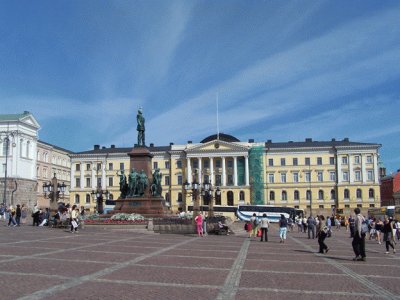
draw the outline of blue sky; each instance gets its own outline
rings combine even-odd
[[[348,137],[351,141],[381,143],[381,160],[390,172],[400,168],[400,1],[115,1],[12,1],[2,0],[0,6],[0,113],[20,113],[27,110],[32,112],[41,125],[40,140],[74,151],[92,150],[93,145],[128,147],[136,143],[136,111],[142,105],[146,122],[146,143],[160,144],[198,142],[206,136],[216,133],[216,95],[219,94],[219,129],[244,141],[252,138],[258,141],[301,141],[309,137],[318,140],[342,139]]]

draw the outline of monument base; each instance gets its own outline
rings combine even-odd
[[[147,218],[158,217],[164,217],[171,216],[171,212],[165,204],[165,200],[161,197],[151,197],[153,196],[147,197],[146,196],[142,197],[128,198],[115,200],[115,206],[113,210],[109,211],[109,214],[126,213],[130,214],[133,213],[139,214]]]

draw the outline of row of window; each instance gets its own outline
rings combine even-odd
[[[285,190],[281,192],[281,199],[282,201],[286,201],[288,200],[288,196],[287,191],[285,191]],[[293,200],[298,201],[300,200],[300,192],[296,190],[293,193]],[[375,192],[373,188],[369,189],[368,195],[370,199],[374,199],[375,197]],[[336,198],[336,192],[333,188],[330,192],[330,200],[335,200]],[[324,191],[319,189],[318,194],[318,200],[324,200]],[[346,199],[350,199],[350,191],[346,188],[343,195],[345,200]],[[362,190],[357,188],[356,193],[356,198],[358,199],[362,199]],[[312,198],[312,191],[307,189],[306,194],[306,200],[311,200]],[[275,191],[270,191],[269,196],[269,200],[275,201]]]
[[[81,201],[80,196],[79,194],[76,194],[74,198],[74,204],[80,205],[81,204],[80,201]],[[85,199],[85,203],[83,204],[90,204],[91,202],[91,196],[90,194],[86,194]],[[113,194],[109,194],[109,198],[107,199],[112,200],[114,199],[114,198]]]
[[[317,157],[316,160],[316,165],[322,165],[326,162],[323,161],[323,157]],[[361,162],[361,156],[357,155],[355,156],[354,157],[354,164],[360,164]],[[304,160],[304,165],[311,165],[311,158],[309,157],[305,157]],[[299,159],[297,158],[292,158],[292,165],[294,166],[298,166],[299,164]],[[373,163],[373,159],[372,155],[367,155],[366,158],[366,163]],[[348,164],[348,160],[349,160],[348,156],[343,156],[341,157],[342,161],[342,164]],[[286,166],[287,161],[286,158],[280,158],[280,166]],[[275,162],[273,158],[269,158],[268,161],[268,166],[274,166]],[[329,157],[329,165],[335,165],[335,157]]]
[[[59,156],[57,157],[53,155],[52,158],[52,164],[58,164],[58,165],[67,167],[68,160],[64,158],[59,157]],[[41,153],[40,151],[37,151],[37,159],[40,161],[48,163],[49,162],[48,153],[46,152]]]
[[[292,182],[296,183],[300,182],[299,179],[303,176],[298,172],[293,172],[292,175]],[[362,172],[358,170],[357,170],[355,171],[354,172],[354,180],[357,181],[362,181]],[[367,181],[374,181],[374,171],[372,170],[367,170]],[[322,171],[318,171],[317,174],[317,181],[319,182],[323,182],[324,180],[324,172]],[[311,182],[311,172],[304,172],[304,182]],[[282,183],[286,183],[287,181],[287,173],[280,173],[280,182]],[[330,171],[329,174],[329,181],[336,181],[336,172],[334,171]],[[275,183],[275,174],[273,173],[269,173],[268,176],[268,182],[271,183]],[[342,174],[342,180],[345,181],[349,181],[349,172],[345,170]]]

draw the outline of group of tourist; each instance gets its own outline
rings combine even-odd
[[[0,220],[4,220],[7,224],[6,226],[11,227],[21,226],[21,224],[25,224],[26,222],[28,211],[25,205],[23,203],[22,205],[18,204],[15,207],[12,205],[9,206],[1,204],[0,209]]]

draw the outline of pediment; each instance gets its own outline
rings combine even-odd
[[[31,126],[38,129],[40,128],[40,126],[36,119],[34,118],[32,114],[30,114],[25,116],[21,118],[20,117],[20,121],[23,123]]]
[[[210,152],[248,152],[248,147],[241,145],[237,143],[232,143],[219,140],[214,140],[206,143],[193,145],[193,147],[187,147],[186,152],[189,153]]]

